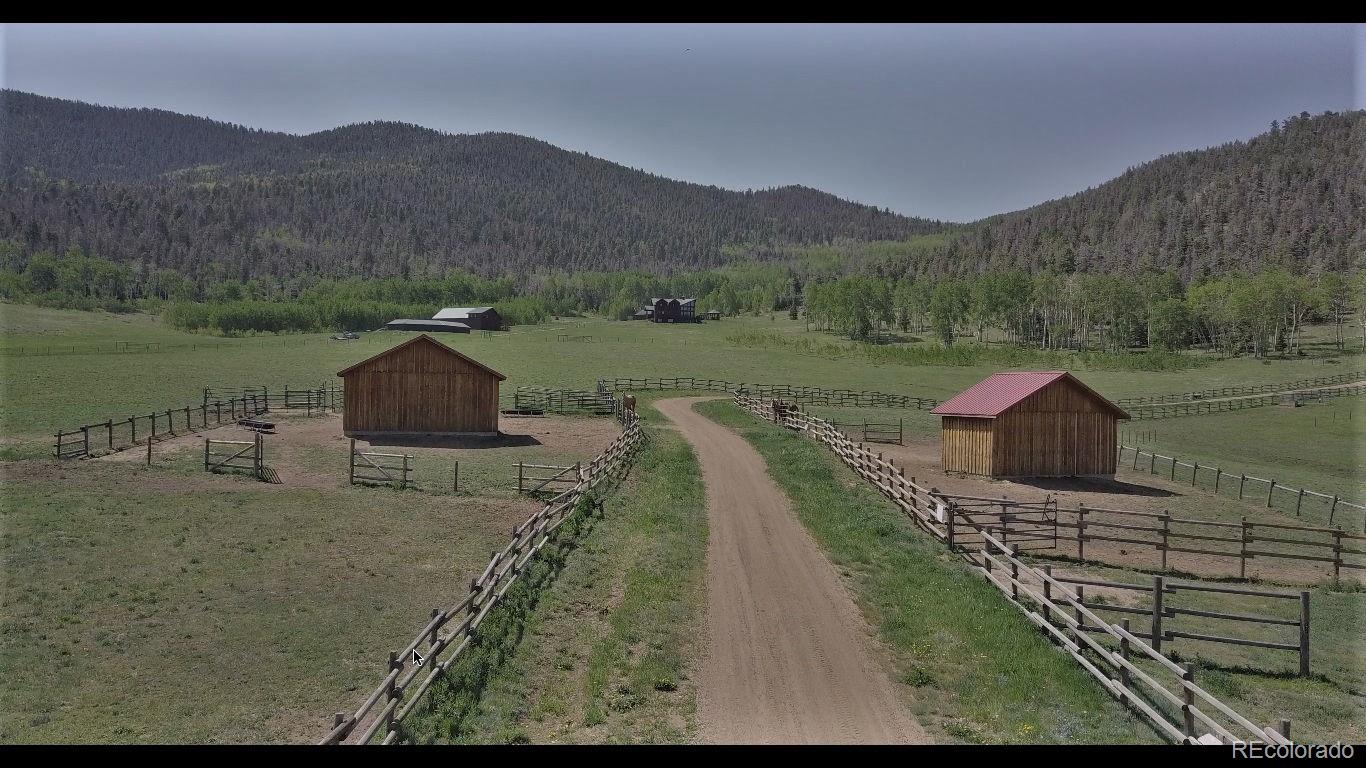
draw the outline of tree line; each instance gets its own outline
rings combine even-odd
[[[947,348],[966,335],[985,343],[1001,342],[1052,350],[1064,349],[1120,352],[1141,346],[1170,352],[1200,345],[1231,355],[1249,353],[1258,356],[1301,351],[1303,326],[1311,322],[1325,322],[1333,326],[1335,347],[1345,349],[1349,319],[1354,317],[1366,349],[1366,273],[1302,276],[1275,267],[1248,274],[1235,273],[1184,284],[1173,271],[1148,271],[1136,277],[1043,272],[1032,275],[1016,270],[993,271],[970,277],[885,279],[862,274],[806,284],[802,294],[805,321],[818,329],[842,333],[855,340],[868,341],[890,331],[929,333]]]

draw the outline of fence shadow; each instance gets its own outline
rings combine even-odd
[[[532,446],[543,444],[533,435],[500,433],[496,435],[486,436],[471,435],[467,436],[416,435],[406,436],[378,436],[358,438],[370,446],[431,448],[482,449]]]

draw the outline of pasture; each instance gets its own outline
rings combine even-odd
[[[280,484],[202,471],[202,434],[157,443],[151,467],[137,451],[61,464],[50,458],[56,430],[201,402],[203,387],[317,386],[348,365],[410,337],[408,333],[366,333],[357,341],[332,341],[322,334],[222,339],[172,331],[153,316],[74,312],[0,303],[0,550],[6,583],[0,644],[0,741],[310,741],[377,680],[387,651],[406,642],[433,606],[444,604],[538,504],[513,492],[516,461],[563,465],[591,457],[616,431],[606,418],[504,419],[502,428],[531,439],[495,449],[373,446],[414,455],[416,489],[364,488],[346,483],[347,446],[335,416],[284,418],[265,450]],[[687,447],[669,433],[643,395],[641,417],[659,436],[526,625],[525,641],[494,669],[479,709],[434,711],[460,741],[607,741],[686,740],[690,733],[689,647],[677,630],[697,608],[701,488]],[[505,374],[504,401],[521,385],[591,389],[601,376],[685,376],[885,391],[945,399],[997,369],[993,366],[909,365],[868,358],[837,336],[806,331],[802,322],[764,315],[690,326],[568,318],[497,334],[442,337],[442,341]],[[1359,397],[1292,409],[1273,407],[1125,426],[1157,433],[1140,447],[1363,501]],[[1316,643],[1353,648],[1328,659],[1323,678],[1305,681],[1246,672],[1256,657],[1208,662],[1236,700],[1258,708],[1293,710],[1305,733],[1361,737],[1343,718],[1360,720],[1360,664],[1357,591],[1313,587],[1327,606]],[[1184,371],[1076,370],[1080,379],[1112,398],[1304,379],[1359,368],[1362,359],[1313,348],[1306,358],[1214,360]],[[1054,741],[1140,738],[1120,711],[1090,725],[1070,716],[1048,722],[1023,719],[972,700],[973,679],[960,670],[927,670],[908,665],[908,680],[927,672],[954,695],[938,715],[945,740]],[[1125,498],[1130,507],[1284,521],[1287,515],[1123,468],[1119,480],[1155,491]],[[901,463],[934,472],[938,420],[923,410],[810,409],[842,421],[904,419],[909,445],[887,449]],[[984,482],[971,489],[1026,498],[1088,491]],[[817,340],[849,354],[808,354],[800,345],[752,343],[755,335]],[[666,496],[682,499],[670,515],[640,519]],[[687,575],[681,582],[659,582],[661,568]],[[795,500],[830,490],[790,488]],[[1149,564],[1135,558],[1124,573],[1141,574]],[[1078,710],[1097,711],[1078,687]],[[451,489],[454,461],[460,461],[460,490]],[[885,594],[864,604],[888,611]]]

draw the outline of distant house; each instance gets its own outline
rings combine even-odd
[[[705,314],[705,319],[711,321],[719,321],[721,318],[721,312],[718,310],[708,310]]]
[[[343,431],[347,436],[400,435],[492,435],[498,432],[499,385],[506,377],[423,333],[338,372],[344,383]]]
[[[428,319],[396,319],[391,321],[384,326],[384,330],[425,332],[469,333],[471,329],[466,323],[452,321]]]
[[[645,307],[637,311],[631,316],[630,320],[649,320],[653,315],[653,306]]]
[[[1116,469],[1117,423],[1130,415],[1065,371],[997,373],[977,383],[932,410],[941,417],[941,464],[944,471],[999,477],[1113,476]]]
[[[433,320],[457,321],[466,324],[470,329],[489,330],[504,330],[503,320],[494,307],[485,307],[465,307],[443,308],[433,316]]]
[[[696,298],[652,298],[653,313],[650,319],[654,322],[665,323],[697,322],[696,311]]]

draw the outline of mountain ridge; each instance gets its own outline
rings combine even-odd
[[[921,235],[938,235],[933,245],[879,267],[893,272],[945,274],[1007,268],[1077,271],[1173,269],[1185,277],[1265,263],[1320,270],[1352,268],[1366,249],[1366,193],[1353,178],[1366,178],[1366,112],[1302,114],[1253,139],[1164,155],[1089,189],[966,224],[908,217],[799,184],[741,191],[669,178],[509,132],[454,134],[399,121],[377,119],[298,136],[148,108],[105,107],[7,90],[0,92],[0,131],[7,147],[0,160],[0,235],[31,250],[81,249],[143,268],[171,268],[200,277],[282,276],[299,271],[331,275],[395,276],[432,275],[457,266],[483,273],[515,273],[543,269],[646,269],[656,271],[709,268],[743,258],[780,258],[806,246],[913,241]]]

